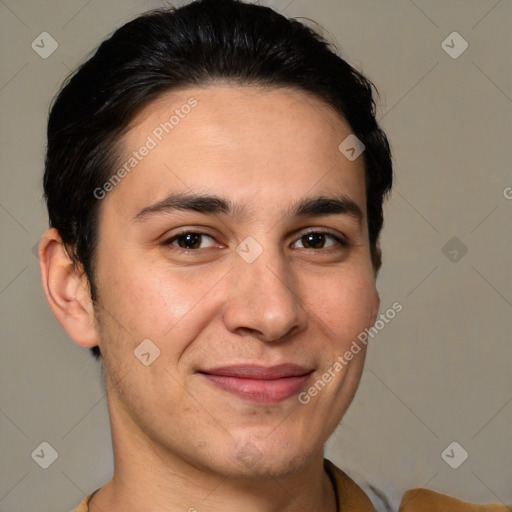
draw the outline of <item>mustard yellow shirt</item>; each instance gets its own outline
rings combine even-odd
[[[426,489],[419,488],[409,490],[403,495],[398,512],[512,512],[512,507],[500,504],[472,504]],[[338,512],[376,512],[372,502],[360,487],[344,472],[328,460],[324,458],[324,467],[332,482],[335,492]],[[87,496],[84,500],[73,512],[95,512],[88,510],[88,504],[94,493]]]

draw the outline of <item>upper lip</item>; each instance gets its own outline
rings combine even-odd
[[[307,375],[314,370],[297,364],[289,363],[282,364],[273,366],[249,365],[235,365],[219,367],[205,370],[200,370],[200,373],[221,376],[251,379],[272,380],[283,378]]]

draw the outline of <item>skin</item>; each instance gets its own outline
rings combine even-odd
[[[156,127],[192,96],[199,103],[101,202],[95,276],[98,293],[98,307],[91,304],[87,279],[71,264],[57,232],[50,228],[41,241],[40,255],[43,284],[54,315],[76,343],[84,347],[100,346],[103,357],[115,461],[114,477],[92,498],[90,511],[245,511],[250,512],[335,511],[334,492],[323,466],[323,446],[340,421],[355,395],[364,365],[365,347],[307,404],[300,404],[296,395],[275,404],[257,404],[238,397],[211,384],[197,370],[238,363],[269,365],[292,362],[314,369],[304,389],[309,388],[347,350],[360,332],[374,324],[379,305],[368,241],[363,157],[350,162],[337,148],[352,130],[331,108],[309,94],[289,89],[268,89],[221,84],[170,92],[144,108],[122,140],[123,158],[141,146]],[[215,194],[240,203],[248,210],[242,217],[184,211],[162,212],[134,220],[138,212],[177,191]],[[288,207],[300,198],[343,194],[360,207],[362,219],[344,213],[322,216],[293,217],[286,214]],[[134,349],[147,338],[159,348],[160,356],[147,367],[134,356]],[[249,264],[235,250],[250,235],[264,251]],[[209,235],[199,239],[195,249],[184,250],[183,238],[163,244],[182,230]],[[309,229],[348,238],[348,248],[328,236],[311,241],[303,235]],[[243,460],[248,451],[254,460]]]

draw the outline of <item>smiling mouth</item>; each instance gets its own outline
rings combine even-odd
[[[282,365],[267,367],[252,365],[238,365],[222,367],[199,371],[211,384],[240,398],[254,403],[273,404],[283,401],[299,393],[314,370],[295,364],[288,363]]]

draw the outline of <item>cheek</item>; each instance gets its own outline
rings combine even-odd
[[[119,251],[115,262],[105,260],[98,274],[98,282],[102,285],[98,295],[101,304],[135,340],[147,338],[162,341],[171,337],[176,340],[183,337],[187,339],[187,331],[201,324],[201,319],[208,317],[208,292],[219,279],[216,275],[172,269],[162,261],[154,262],[147,260],[143,263],[140,258],[132,257]]]
[[[307,298],[307,303],[319,319],[320,328],[324,330],[325,336],[339,344],[350,344],[352,340],[371,323],[372,308],[376,299],[375,292],[375,283],[372,273],[351,273],[347,271],[332,274],[315,293],[308,293]]]

